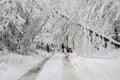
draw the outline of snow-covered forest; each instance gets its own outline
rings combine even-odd
[[[23,62],[26,62],[28,67],[24,68],[27,72],[27,68],[31,65],[34,67],[40,59],[40,61],[43,59],[42,63],[46,63],[44,61],[47,61],[47,59],[44,60],[44,58],[53,56],[54,57],[56,56],[60,58],[62,54],[62,47],[61,47],[63,44],[65,49],[71,48],[73,52],[71,53],[74,57],[67,56],[71,62],[72,65],[75,65],[75,61],[73,58],[78,57],[75,59],[79,59],[79,57],[88,58],[106,58],[113,59],[117,60],[114,65],[118,67],[114,69],[117,69],[117,73],[113,70],[117,77],[116,79],[114,78],[109,78],[110,75],[105,78],[101,78],[100,80],[119,80],[120,78],[119,76],[117,76],[120,72],[120,68],[118,71],[118,68],[120,65],[120,30],[120,1],[118,0],[0,0],[0,56],[0,76],[2,73],[2,71],[6,65],[15,64],[14,66],[20,62],[22,67],[25,63]],[[69,78],[62,79],[58,78],[61,80],[97,80],[97,79],[93,73],[94,77],[94,78],[89,75],[90,79],[85,78],[79,79],[67,79]],[[94,65],[91,63],[95,60],[87,59],[84,60],[89,62],[85,63],[91,62],[88,65]],[[63,60],[63,65],[65,61],[65,65],[69,66],[69,63],[65,60]],[[50,80],[40,77],[39,79],[39,76],[37,80]],[[106,61],[105,60],[106,64],[110,64],[113,65],[112,62]],[[28,63],[33,60],[37,61],[30,64]],[[76,60],[77,63],[82,65],[82,63]],[[87,68],[82,68],[85,66],[83,66],[81,68],[83,71]],[[8,79],[1,78],[4,80],[9,80],[9,77]],[[67,51],[63,53],[68,55]],[[27,79],[30,80],[36,80],[34,79]],[[25,80],[23,79],[17,79],[20,80]],[[66,71],[67,67],[66,68],[64,71]],[[51,80],[55,80],[53,79],[49,79]],[[53,63],[55,62],[50,61]],[[91,68],[90,73],[92,70]],[[57,60],[60,61],[62,60]],[[96,63],[97,64],[100,62]],[[24,74],[24,69],[23,72]],[[44,69],[43,72],[44,74]]]
[[[66,47],[67,46],[72,47],[75,51],[79,52],[89,50],[92,52],[94,52],[106,49],[114,49],[120,47],[119,40],[120,42],[120,37],[119,16],[119,4],[119,0],[114,1],[106,0],[76,0],[71,1],[69,0],[60,0],[62,1],[56,0],[21,0],[23,1],[17,0],[1,0],[0,3],[0,50],[7,50],[16,52],[20,54],[28,54],[29,51],[35,51],[32,49],[40,48],[45,49],[45,46],[48,45],[53,49],[60,49],[61,44],[64,43]]]

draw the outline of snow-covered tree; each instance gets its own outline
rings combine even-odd
[[[90,52],[102,51],[108,49],[114,49],[120,47],[119,40],[120,42],[120,35],[119,37],[120,32],[120,28],[119,23],[120,19],[118,18],[120,17],[119,8],[120,1],[118,0],[114,1],[108,0],[21,0],[23,1],[15,0],[1,0],[0,3],[0,33],[0,44],[10,50],[18,52],[24,54],[22,53],[27,53],[30,48],[33,44],[34,42],[37,46],[42,46],[44,47],[48,45],[55,49],[60,49],[62,44],[64,43],[65,47],[70,47],[72,48],[79,53],[81,52],[86,53],[85,51],[92,51]]]

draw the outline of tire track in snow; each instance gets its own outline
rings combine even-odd
[[[70,62],[68,57],[70,56],[66,55],[63,59],[63,80],[79,80],[78,75],[76,73],[74,68]]]
[[[34,67],[28,71],[22,76],[17,80],[35,80],[39,74],[39,73],[46,62],[46,60],[47,62],[50,57],[44,59]]]

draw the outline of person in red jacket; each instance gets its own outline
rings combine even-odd
[[[71,53],[73,52],[72,49],[73,48],[68,48],[68,51],[66,52]]]

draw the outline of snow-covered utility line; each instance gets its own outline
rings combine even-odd
[[[119,47],[120,47],[120,43],[109,37],[98,32],[92,29],[87,28],[90,29],[88,30],[95,32],[96,35],[100,36],[100,37],[105,39],[111,42],[111,44],[113,44]]]
[[[115,46],[115,47],[120,48],[120,43],[109,37],[101,33],[96,31],[97,30],[92,29],[89,27],[84,26],[80,24],[75,24],[83,28],[83,29],[87,29],[85,30],[89,31],[89,34],[94,33],[95,33],[96,36],[100,38],[105,40],[106,42],[110,41],[109,42]]]
[[[91,26],[87,26],[81,23],[76,23],[70,20],[67,20],[66,18],[66,20],[71,22],[71,24],[76,24],[74,25],[82,27],[83,30],[89,31],[89,33],[92,32],[90,33],[95,33],[96,36],[100,38],[105,40],[107,43],[108,41],[112,44],[117,48],[120,48],[120,42],[118,42],[108,36],[106,36],[106,35],[99,32],[91,28],[89,27]]]
[[[40,72],[42,68],[46,62],[50,57],[48,57],[44,59],[34,67],[31,69],[18,79],[19,80],[36,80],[36,79]]]

